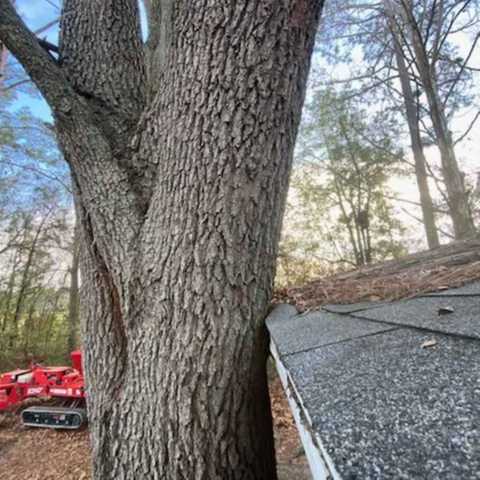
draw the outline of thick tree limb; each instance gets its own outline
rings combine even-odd
[[[1,80],[0,81],[1,91],[7,91],[15,88],[23,84],[31,82],[31,78],[25,78],[27,79],[22,79],[14,82],[6,86],[3,86]],[[49,29],[49,28],[58,23],[59,17],[49,22],[33,32],[36,35],[38,35]],[[2,62],[1,60],[2,65],[0,68],[0,78],[4,73],[3,71],[6,64],[8,54],[8,50],[5,49],[5,52],[2,51]],[[3,46],[0,41],[0,49],[3,50]]]
[[[54,60],[40,44],[36,37],[26,26],[14,8],[9,0],[0,0],[0,39],[22,65],[54,111],[56,115],[68,114],[72,108],[72,102],[75,95],[71,86]]]
[[[136,123],[145,106],[145,68],[143,47],[141,37],[138,7],[137,0],[84,0],[82,9],[76,9],[77,0],[64,0],[62,11],[59,46],[63,69],[77,92],[85,98],[91,106],[106,133],[115,135],[115,143],[124,143],[127,134]],[[92,56],[92,45],[96,51]]]

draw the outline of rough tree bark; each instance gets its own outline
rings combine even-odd
[[[443,104],[439,97],[436,78],[435,65],[430,62],[424,41],[419,27],[414,16],[410,0],[402,2],[404,25],[407,29],[410,36],[415,57],[415,62],[428,103],[432,123],[440,153],[442,170],[448,197],[449,207],[456,239],[465,239],[475,235],[475,229],[469,206],[462,173],[457,162],[451,133],[449,129]]]
[[[1,90],[4,86],[4,81],[8,58],[8,50],[2,42],[0,42],[0,88]],[[15,5],[15,1],[12,0],[12,5]]]
[[[281,224],[292,157],[316,28],[322,4],[321,0],[157,1],[148,2],[156,36],[142,46],[137,0],[65,0],[61,25],[60,58],[58,62],[42,49],[6,0],[0,0],[0,38],[20,61],[52,107],[60,144],[72,170],[85,252],[82,263],[82,290],[84,294],[84,344],[95,479],[271,479],[276,478],[270,413],[265,368],[267,341],[263,323],[270,299]]]
[[[392,11],[390,0],[385,0],[385,7],[386,13],[389,20],[390,30],[393,42],[396,63],[400,80],[411,143],[415,166],[415,170],[417,185],[419,190],[423,221],[429,250],[440,246],[436,224],[433,203],[428,184],[428,177],[426,167],[426,161],[423,149],[416,106],[402,47],[394,17],[394,10]]]

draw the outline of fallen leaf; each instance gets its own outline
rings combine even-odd
[[[435,339],[431,339],[422,343],[421,348],[428,348],[433,347],[437,345],[437,341]]]

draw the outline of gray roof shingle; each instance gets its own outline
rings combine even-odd
[[[447,290],[440,295],[396,302],[370,309],[366,306],[361,312],[344,308],[342,314],[321,311],[298,315],[293,311],[267,319],[267,324],[280,361],[287,372],[307,421],[322,443],[324,449],[342,479],[480,479],[480,282],[467,287],[470,297],[453,296]],[[438,308],[452,306],[453,313],[438,316]],[[424,348],[425,341],[436,341],[433,347]]]

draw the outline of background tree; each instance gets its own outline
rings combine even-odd
[[[316,229],[325,237],[323,245],[330,244],[333,255],[330,260],[358,267],[403,253],[400,242],[402,231],[401,226],[394,216],[393,209],[388,200],[388,180],[395,174],[401,174],[402,151],[394,148],[395,122],[382,111],[367,113],[350,100],[345,100],[345,96],[331,91],[317,91],[308,104],[304,115],[297,156],[298,161],[302,167],[298,168],[293,180],[293,185],[304,208],[313,204],[307,224]]]
[[[341,0],[329,4],[328,22],[320,31],[322,51],[335,65],[350,59],[354,51],[357,67],[339,81],[351,83],[364,101],[389,103],[403,112],[409,128],[415,168],[426,232],[431,246],[436,245],[434,211],[439,211],[432,201],[425,175],[425,171],[440,189],[453,222],[454,233],[457,238],[470,235],[474,232],[468,206],[468,188],[458,180],[464,178],[457,161],[454,147],[468,135],[478,118],[478,105],[473,100],[474,78],[477,71],[472,61],[478,42],[476,27],[478,19],[478,6],[476,2],[451,0],[431,1],[408,1],[363,2]],[[450,132],[452,121],[458,113],[464,115],[466,107],[472,110],[472,122],[454,138]],[[438,146],[442,161],[440,171],[424,162],[423,147],[433,144]],[[463,41],[465,53],[463,58],[457,45],[459,36]],[[413,39],[422,37],[415,48]]]
[[[137,1],[64,0],[58,57],[47,52],[19,18],[8,0],[0,0],[0,39],[23,65],[51,107],[60,145],[72,172],[75,198],[84,248],[82,275],[85,298],[85,355],[95,477],[100,479],[141,477],[180,478],[270,479],[276,477],[265,370],[267,347],[263,323],[269,302],[292,155],[321,2],[313,0],[241,2],[220,5],[216,2],[148,2],[149,40],[143,46]]]
[[[452,79],[442,81],[445,93],[441,96],[439,72],[451,71],[451,62],[445,62],[445,57],[451,58],[447,49],[441,46],[448,45],[447,36],[452,31],[454,21],[468,5],[469,1],[462,2],[443,0],[439,2],[433,1],[428,10],[430,17],[429,21],[425,20],[426,12],[414,8],[414,4],[409,0],[402,0],[398,9],[393,6],[391,16],[398,25],[401,32],[406,31],[409,38],[404,39],[413,54],[412,59],[426,97],[437,145],[440,151],[443,176],[448,196],[448,204],[453,223],[455,235],[457,239],[467,238],[475,233],[473,221],[469,207],[464,179],[456,158],[454,147],[454,141],[449,128],[446,110],[447,103],[464,69],[463,61],[459,68],[458,74]],[[469,56],[473,51],[479,37],[478,34],[473,43]],[[389,0],[385,0],[388,5],[394,3]]]
[[[403,98],[405,114],[409,131],[412,151],[414,159],[416,179],[420,197],[423,221],[428,245],[430,249],[438,247],[440,243],[435,217],[435,210],[428,182],[427,162],[425,157],[421,133],[419,111],[417,107],[417,103],[402,46],[402,41],[398,26],[393,15],[387,19],[392,38],[395,60]],[[385,3],[387,15],[390,15],[389,4]]]

